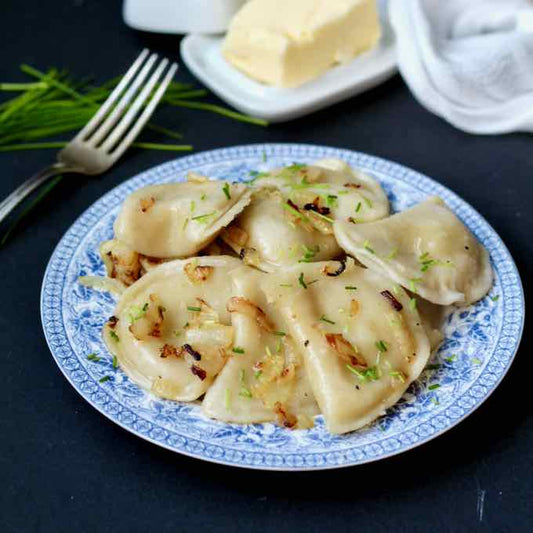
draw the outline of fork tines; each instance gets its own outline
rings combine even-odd
[[[166,90],[178,68],[176,63],[171,63],[166,59],[162,59],[157,64],[158,54],[150,53],[148,49],[144,49],[98,111],[74,139],[102,151],[115,158],[119,157],[134,140],[150,117]]]

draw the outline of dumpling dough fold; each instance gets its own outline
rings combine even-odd
[[[261,284],[271,304],[287,322],[289,331],[302,349],[312,389],[331,433],[345,433],[363,427],[384,413],[386,409],[398,401],[412,381],[418,377],[426,364],[430,354],[430,345],[416,308],[410,308],[408,295],[389,280],[372,271],[357,266],[349,259],[345,269],[337,262],[307,264],[268,275]]]
[[[228,422],[245,423],[254,423],[279,420],[284,411],[287,416],[294,416],[299,423],[303,417],[310,418],[318,413],[318,407],[310,386],[299,348],[295,344],[293,339],[284,331],[285,325],[280,316],[273,311],[260,287],[260,281],[265,275],[249,267],[243,266],[230,272],[234,298],[241,299],[232,305],[240,304],[255,306],[265,314],[261,323],[250,313],[232,312],[231,321],[234,331],[234,348],[228,361],[206,394],[202,404],[204,412],[210,417]],[[295,376],[283,376],[284,370],[290,366]],[[273,375],[274,365],[280,365],[278,376]],[[281,414],[276,407],[276,402],[282,409]],[[263,326],[267,324],[271,326],[271,330]]]
[[[435,304],[444,305],[473,303],[486,295],[492,284],[493,276],[488,253],[439,197],[432,197],[418,205],[380,221],[364,224],[352,224],[340,221],[334,224],[335,235],[340,246],[349,254],[354,256],[367,267],[389,277],[406,288]]]
[[[191,181],[149,186],[136,191],[127,197],[115,222],[114,229],[116,238],[137,252],[155,258],[179,258],[193,255],[209,244],[251,201],[251,193],[244,184],[205,180],[203,181]]]
[[[134,382],[162,397],[174,400],[193,401],[205,392],[225,363],[233,340],[233,329],[230,325],[230,316],[226,308],[227,301],[231,296],[231,286],[228,282],[228,272],[242,263],[236,258],[211,256],[167,262],[154,268],[122,293],[113,316],[104,328],[104,339],[110,351],[116,356],[121,367]]]

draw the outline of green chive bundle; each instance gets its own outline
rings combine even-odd
[[[56,139],[60,135],[72,134],[82,129],[107,98],[121,78],[115,78],[99,86],[92,85],[89,80],[76,80],[70,76],[68,72],[52,68],[44,73],[28,65],[21,65],[20,70],[33,79],[29,83],[0,83],[0,91],[10,95],[15,92],[19,94],[0,103],[0,152],[8,151],[40,149],[44,148],[59,149],[67,143]],[[244,115],[221,106],[201,101],[208,95],[207,91],[188,84],[171,82],[159,106],[179,107],[211,112],[239,121],[263,126],[267,125],[266,121]],[[188,144],[157,143],[140,141],[133,144],[136,148],[171,151],[189,151],[194,148]],[[150,123],[144,128],[174,140],[183,138],[182,134],[154,124]]]

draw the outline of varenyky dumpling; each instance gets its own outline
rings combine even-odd
[[[302,261],[307,262],[325,260],[334,258],[343,252],[332,235],[324,234],[311,225],[305,223],[300,219],[294,220],[293,214],[285,209],[286,201],[279,191],[261,190],[254,193],[252,202],[244,210],[233,224],[222,232],[222,238],[234,251],[242,256],[244,261],[267,272]]]
[[[231,355],[223,369],[207,392],[203,401],[203,410],[210,417],[229,422],[244,423],[256,423],[276,420],[288,427],[308,427],[312,425],[311,417],[318,413],[318,408],[307,377],[301,354],[301,347],[297,347],[291,336],[284,331],[284,324],[272,310],[259,286],[259,282],[265,275],[249,267],[243,266],[230,273],[234,295],[228,302],[234,334],[234,343]]]
[[[261,286],[267,295],[269,302],[287,323],[288,330],[302,350],[311,386],[329,431],[333,433],[345,433],[363,427],[384,413],[386,409],[398,401],[411,382],[417,378],[426,364],[430,354],[430,345],[416,308],[409,305],[410,299],[403,289],[375,272],[357,266],[350,258],[346,264],[338,262],[313,263],[282,270],[264,277]]]
[[[154,268],[122,293],[114,314],[104,328],[104,338],[111,353],[115,354],[121,367],[134,382],[162,397],[174,400],[193,401],[206,391],[228,358],[233,341],[233,329],[230,324],[230,315],[226,308],[227,302],[232,296],[228,275],[231,270],[242,265],[238,258],[208,256],[167,262]]]
[[[296,164],[261,174],[254,180],[254,188],[275,188],[281,191],[286,201],[285,209],[292,215],[294,223],[307,224],[315,227],[326,234],[332,234],[332,220],[366,222],[380,219],[389,215],[389,202],[379,183],[361,171],[355,170],[342,161],[334,159],[324,159],[310,165]]]
[[[345,222],[336,222],[334,226],[336,239],[346,252],[353,255],[367,267],[382,273],[413,292],[434,303],[442,305],[473,303],[483,297],[489,290],[492,284],[492,272],[488,252],[438,197],[432,197],[410,209],[396,214],[384,220],[365,224],[352,224]]]
[[[126,198],[114,227],[116,238],[138,253],[157,258],[175,258],[193,255],[214,240],[220,231],[230,223],[251,201],[251,193],[245,185],[219,181],[202,180],[198,177],[193,181],[149,186],[136,191]]]

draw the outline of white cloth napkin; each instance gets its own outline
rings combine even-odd
[[[399,70],[413,94],[423,106],[460,129],[471,133],[486,134],[506,133],[516,131],[533,131],[533,1],[527,0],[389,0],[389,18],[397,36]]]

